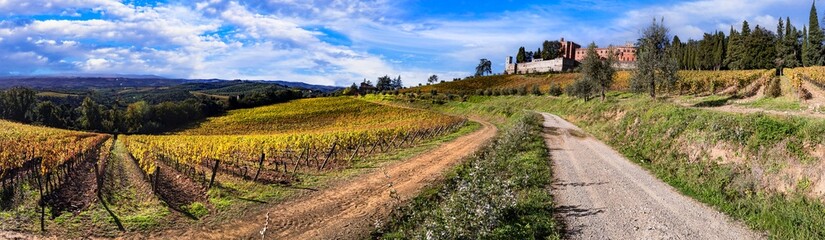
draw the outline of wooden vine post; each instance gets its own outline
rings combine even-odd
[[[207,190],[211,188],[214,183],[215,178],[217,174],[217,172],[220,162],[220,160],[216,159],[212,171],[212,176],[211,176]]]
[[[333,143],[330,151],[327,155],[326,158],[323,163],[318,169],[319,171],[325,168],[326,165],[331,157],[335,151],[337,145],[338,139],[336,139]]]
[[[265,153],[261,153],[261,156],[259,161],[258,168],[253,181],[257,181],[260,173],[263,166],[264,161],[265,157]]]
[[[41,231],[45,231],[45,203],[44,199],[43,182],[42,178],[41,169],[36,169],[35,173],[40,195],[40,199],[39,204],[41,209],[40,213],[40,225]],[[40,158],[36,161],[40,162]],[[41,164],[37,164],[38,166]]]

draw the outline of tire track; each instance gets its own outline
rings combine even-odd
[[[545,119],[545,128],[550,129],[544,136],[553,158],[555,180],[553,191],[559,216],[566,224],[566,237],[572,239],[760,239],[765,237],[750,230],[742,224],[715,210],[681,194],[637,165],[632,163],[608,146],[589,136],[583,136],[582,131],[574,125],[554,115],[542,113]]]

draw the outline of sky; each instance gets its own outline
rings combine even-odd
[[[808,22],[811,0],[639,0],[635,1],[591,0],[544,1],[532,0],[234,0],[0,0],[0,76],[38,75],[105,74],[155,75],[169,78],[275,80],[296,81],[314,84],[344,86],[367,79],[374,81],[381,76],[401,76],[406,86],[418,85],[434,74],[445,80],[471,75],[481,58],[491,59],[494,73],[503,71],[505,57],[515,55],[520,45],[530,50],[539,48],[543,41],[563,38],[584,45],[594,41],[598,46],[622,45],[638,38],[640,29],[656,18],[662,18],[673,34],[683,39],[700,39],[704,32],[729,31],[731,27],[740,28],[743,20],[775,31],[779,17],[788,17],[799,30]],[[825,16],[824,5],[819,8],[819,17]]]

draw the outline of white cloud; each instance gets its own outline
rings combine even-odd
[[[656,17],[663,17],[674,33],[685,39],[701,37],[702,33],[717,29],[726,31],[733,25],[738,28],[744,19],[772,30],[776,24],[776,16],[783,16],[791,8],[806,15],[810,3],[794,0],[701,0],[632,9],[600,24],[595,21],[580,21],[581,17],[566,12],[572,9],[614,13],[618,2],[605,0],[592,0],[527,7],[520,11],[506,11],[472,19],[427,15],[410,20],[402,18],[406,1],[372,0],[206,0],[139,6],[112,0],[40,0],[20,1],[0,0],[0,16],[56,15],[54,20],[0,21],[0,62],[8,63],[0,67],[0,74],[38,72],[43,69],[57,72],[132,73],[194,78],[257,79],[274,79],[324,84],[347,85],[365,78],[372,80],[382,75],[401,76],[409,86],[424,82],[429,75],[438,74],[443,80],[468,75],[480,58],[489,58],[499,72],[503,67],[503,59],[522,45],[533,51],[544,40],[552,40],[562,37],[582,43],[593,41],[603,45],[635,40],[639,29]],[[87,20],[70,20],[89,10],[103,16]],[[339,36],[347,39],[345,44],[331,44],[321,39]],[[802,23],[802,17],[791,20]]]

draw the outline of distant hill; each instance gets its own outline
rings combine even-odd
[[[77,90],[98,89],[121,88],[167,87],[189,84],[195,85],[192,90],[202,90],[213,89],[217,86],[222,86],[224,87],[241,83],[253,83],[258,86],[271,84],[274,85],[279,85],[286,88],[297,88],[316,91],[327,92],[332,92],[344,89],[340,87],[330,86],[315,85],[297,82],[277,81],[233,81],[217,79],[172,79],[149,75],[80,75],[76,76],[31,76],[9,77],[0,77],[0,89],[6,89],[17,86],[26,87],[43,90]],[[196,86],[201,84],[200,88]]]

